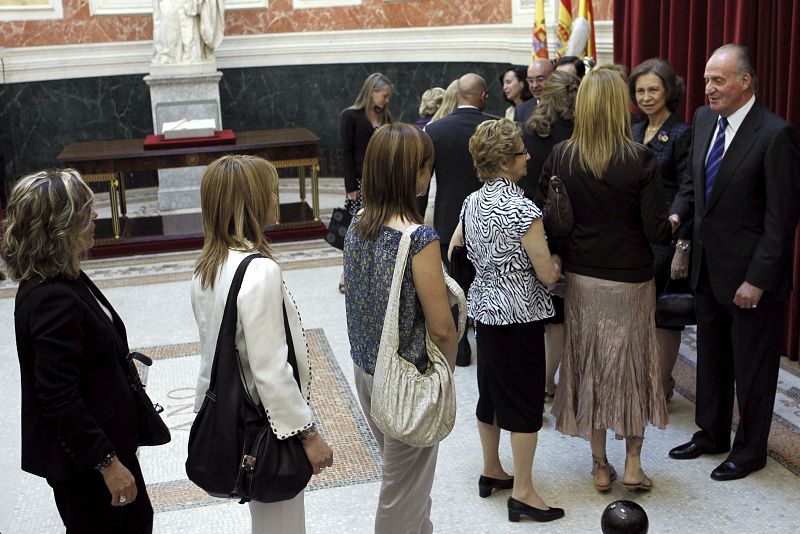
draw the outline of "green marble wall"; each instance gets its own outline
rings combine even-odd
[[[431,86],[446,86],[461,74],[472,71],[482,75],[489,81],[487,112],[502,115],[505,107],[497,78],[505,65],[492,63],[377,63],[371,64],[314,65],[224,69],[220,87],[223,127],[238,130],[307,127],[321,137],[322,176],[341,176],[339,145],[339,112],[352,103],[367,75],[376,71],[382,72],[395,82],[390,108],[397,120],[409,122],[416,121],[420,94]],[[43,168],[57,165],[57,155],[69,142],[143,137],[152,131],[149,91],[141,74],[109,77],[23,83],[0,85],[0,146],[5,159],[7,176],[17,176]]]

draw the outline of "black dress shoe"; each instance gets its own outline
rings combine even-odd
[[[481,475],[479,479],[479,497],[484,498],[489,497],[492,493],[492,489],[504,490],[513,488],[514,477],[513,476],[508,479],[497,479]]]
[[[547,522],[564,517],[565,513],[563,509],[554,507],[544,510],[533,507],[515,499],[513,497],[509,497],[507,505],[508,509],[508,518],[510,522],[519,522],[522,515],[529,517],[535,521],[542,522]]]
[[[763,468],[763,465],[754,468],[735,463],[734,461],[726,460],[711,472],[710,478],[719,481],[726,481],[744,478],[752,472]]]
[[[675,459],[681,460],[694,459],[707,452],[703,448],[693,441],[689,441],[689,442],[676,447],[669,451],[669,457]]]

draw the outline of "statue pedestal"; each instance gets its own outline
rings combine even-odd
[[[178,121],[186,118],[197,119],[214,119],[218,130],[222,129],[219,89],[219,84],[222,74],[216,70],[216,62],[206,62],[183,64],[151,65],[151,73],[143,78],[150,88],[151,105],[154,129],[156,134],[163,134],[162,125],[166,122]],[[200,205],[200,180],[206,167],[190,167],[192,168],[159,170],[158,208],[162,213],[182,209],[198,209]]]

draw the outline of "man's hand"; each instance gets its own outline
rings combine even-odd
[[[763,294],[763,290],[745,281],[740,286],[737,290],[733,300],[734,304],[740,308],[745,309],[751,309],[756,308],[759,301]]]
[[[106,485],[111,495],[111,506],[124,506],[132,502],[136,499],[138,492],[134,478],[130,471],[115,457],[109,466],[100,470]]]
[[[672,228],[672,232],[674,235],[674,233],[680,225],[680,219],[679,215],[675,214],[671,214],[668,218]]]

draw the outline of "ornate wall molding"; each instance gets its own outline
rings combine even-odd
[[[0,5],[0,21],[42,20],[55,19],[59,19],[63,18],[63,9],[62,0],[36,0],[36,1],[7,5],[6,4]]]
[[[530,60],[530,29],[527,25],[498,24],[490,25],[432,27],[325,32],[305,32],[255,35],[251,36],[226,36],[217,52],[218,68],[227,68],[290,65],[337,64],[380,62],[489,62],[527,64]],[[3,61],[5,77],[0,83],[10,83],[148,73],[153,50],[151,41],[51,46],[0,49],[0,57]],[[599,62],[611,62],[613,55],[612,21],[598,21],[596,25]]]
[[[152,8],[153,4],[152,0],[89,0],[90,15],[95,16],[114,16],[125,15],[148,14],[152,13]],[[268,0],[226,0],[225,4],[226,10],[253,9],[266,9],[268,6]]]

